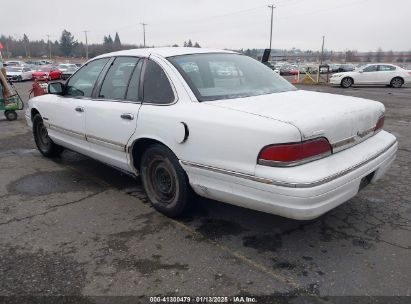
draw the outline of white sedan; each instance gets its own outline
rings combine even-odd
[[[194,192],[202,196],[228,203],[296,219],[313,219],[354,197],[363,186],[380,179],[394,160],[397,149],[397,139],[383,129],[385,107],[379,102],[351,97],[299,90],[267,67],[252,58],[228,51],[193,48],[149,48],[115,52],[93,58],[81,68],[65,83],[49,83],[49,94],[32,98],[25,116],[32,129],[36,145],[45,157],[57,156],[66,148],[76,151],[135,175],[140,175],[149,200],[157,210],[171,217],[179,216],[193,200]]]
[[[18,81],[31,80],[33,71],[29,67],[17,66],[8,66],[6,69],[6,73],[8,81]]]
[[[389,85],[395,88],[400,88],[404,84],[411,83],[411,70],[406,70],[398,66],[390,64],[368,64],[357,69],[353,71],[333,74],[330,78],[330,84],[340,85],[345,88],[351,87],[353,85]]]

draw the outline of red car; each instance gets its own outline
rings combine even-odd
[[[57,80],[61,78],[62,72],[60,71],[55,67],[46,66],[44,67],[40,67],[40,69],[32,74],[32,76],[33,80],[37,80],[44,81],[49,80],[47,81],[53,80]]]

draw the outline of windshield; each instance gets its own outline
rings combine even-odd
[[[8,66],[7,71],[12,72],[21,72],[23,68],[15,67],[9,67]]]
[[[180,72],[200,101],[218,100],[253,96],[273,93],[293,90],[297,89],[265,65],[247,56],[236,54],[210,54],[197,54],[169,57],[168,59]]]

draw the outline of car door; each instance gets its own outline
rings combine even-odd
[[[356,84],[373,84],[378,83],[378,65],[369,65],[364,68],[358,72],[354,80],[355,85]]]
[[[129,170],[126,148],[128,141],[135,131],[137,124],[137,118],[141,104],[141,100],[139,96],[140,77],[143,60],[137,57],[123,56],[119,56],[112,60],[108,69],[104,76],[100,78],[93,100],[88,103],[86,117],[86,135],[90,145],[92,156],[104,162],[125,170]]]
[[[383,84],[390,84],[391,80],[397,75],[395,75],[396,69],[394,66],[390,65],[379,65],[378,68],[378,83]]]
[[[85,65],[75,74],[70,79],[67,83],[63,95],[50,95],[53,99],[48,107],[47,116],[45,119],[49,125],[49,136],[58,143],[77,151],[85,153],[90,150],[85,135],[85,113],[86,107],[90,100],[96,82],[105,65],[107,64],[110,58],[102,58],[90,62]]]
[[[29,68],[23,68],[22,75],[22,79],[24,80],[28,80],[32,78],[31,71]]]

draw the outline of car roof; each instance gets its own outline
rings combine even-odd
[[[162,47],[158,48],[144,48],[125,50],[109,53],[97,56],[93,59],[102,58],[116,56],[130,56],[149,57],[152,53],[163,57],[169,57],[173,56],[193,54],[208,53],[231,53],[235,54],[235,52],[230,51],[226,50],[214,49],[199,48],[187,47]]]

